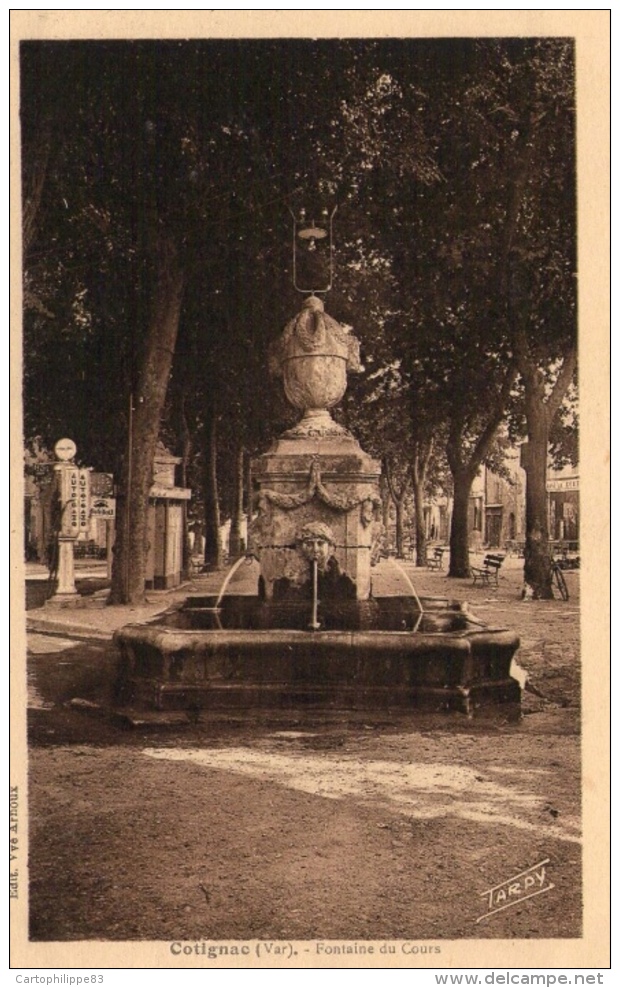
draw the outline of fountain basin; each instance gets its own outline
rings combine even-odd
[[[308,611],[305,602],[284,605],[264,602],[252,597],[227,597],[223,608],[215,608],[215,598],[190,598],[182,609],[154,625],[128,625],[113,635],[120,652],[118,691],[120,701],[159,710],[186,709],[364,709],[417,708],[473,712],[479,706],[520,702],[520,686],[510,675],[511,660],[520,643],[512,631],[483,627],[461,604],[443,599],[422,599],[423,614],[410,598],[393,597],[339,603],[319,609],[321,631],[304,631]]]

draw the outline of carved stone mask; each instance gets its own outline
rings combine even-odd
[[[302,555],[311,563],[316,560],[318,568],[321,572],[325,571],[333,552],[335,542],[333,534],[328,526],[321,523],[312,523],[305,526],[301,531],[297,540]]]

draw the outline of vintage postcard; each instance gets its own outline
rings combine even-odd
[[[609,11],[12,11],[12,601],[9,879],[13,968],[393,968],[490,970],[553,968],[605,970],[610,965],[609,872]]]

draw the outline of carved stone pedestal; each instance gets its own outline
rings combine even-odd
[[[364,452],[354,438],[346,434],[326,439],[280,438],[273,450],[253,460],[252,475],[257,486],[258,514],[251,531],[251,547],[261,562],[262,592],[267,600],[278,596],[279,581],[286,580],[294,588],[303,586],[310,579],[310,563],[299,550],[300,533],[311,523],[325,524],[334,536],[333,555],[341,574],[346,574],[354,584],[355,599],[366,600],[370,593],[371,555],[377,536],[380,501],[378,490],[380,464]]]

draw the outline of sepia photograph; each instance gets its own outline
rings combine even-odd
[[[480,12],[442,12],[356,23],[307,11],[267,12],[209,12],[176,30],[140,11],[116,14],[110,31],[102,12],[30,11],[13,23],[14,181],[13,408],[17,411],[11,465],[19,516],[13,602],[25,635],[12,652],[13,753],[10,795],[10,891],[15,966],[290,967],[606,967],[609,963],[607,820],[609,688],[607,591],[592,593],[608,572],[607,419],[608,320],[605,240],[606,120],[582,159],[583,133],[595,118],[583,100],[591,67],[604,111],[607,50],[581,49],[588,27],[608,46],[608,12],[558,12],[540,26],[513,10],[514,29],[489,30]],[[581,194],[592,175],[604,176],[593,196]]]

